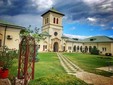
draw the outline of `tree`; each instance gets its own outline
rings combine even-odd
[[[20,35],[21,37],[26,36],[30,36],[31,33],[33,33],[33,30],[29,29],[31,28],[31,25],[29,25],[29,27],[21,30],[20,33]]]
[[[34,31],[30,29],[31,25],[29,25],[29,27],[25,29],[23,29],[20,33],[21,37],[25,36],[29,37],[30,36],[34,38],[35,39],[36,47],[36,54],[35,61],[39,61],[38,54],[39,45],[38,44],[41,39],[45,39],[42,34],[39,34],[39,28],[36,27]]]
[[[91,52],[90,53],[95,55],[99,55],[99,51],[96,47],[95,45],[91,50]]]

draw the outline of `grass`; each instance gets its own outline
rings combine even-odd
[[[47,76],[53,74],[55,74],[58,73],[56,74],[63,73],[65,72],[61,65],[60,64],[59,60],[58,59],[56,54],[54,53],[39,53],[39,60],[40,58],[39,63],[38,61],[35,65],[35,78],[39,78],[45,76],[46,75]]]
[[[82,81],[81,80],[76,78],[75,76],[64,74],[61,75],[59,74],[55,75],[51,75],[42,77],[34,80],[36,82],[31,83],[30,81],[30,84],[35,85],[88,85]]]
[[[87,85],[87,84],[80,80],[75,77],[76,76],[69,75],[66,73],[65,72],[62,66],[61,65],[59,60],[56,54],[57,53],[39,53],[38,58],[39,58],[39,62],[36,62],[35,65],[35,76],[34,80],[30,81],[29,85]],[[14,61],[13,67],[10,69],[10,75],[17,76],[17,66],[18,66],[17,62],[18,62],[16,58]]]
[[[109,72],[96,69],[96,68],[108,66],[111,61],[112,66],[113,64],[113,58],[106,58],[105,56],[97,55],[84,54],[80,53],[65,53],[63,54],[67,57],[80,67],[84,70],[90,72],[98,74],[105,76],[112,76],[113,74],[113,73]]]

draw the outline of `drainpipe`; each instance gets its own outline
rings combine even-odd
[[[6,34],[7,27],[6,25],[4,32],[4,38],[3,49],[3,53],[5,50],[4,51],[5,47],[5,46]]]

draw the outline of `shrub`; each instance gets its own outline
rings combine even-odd
[[[2,62],[2,67],[3,69],[7,69],[11,68],[13,63],[13,59],[17,56],[16,50],[12,49],[11,50],[6,47],[8,46],[5,46],[4,51],[1,53],[0,58],[0,62]]]
[[[93,47],[90,52],[90,53],[95,55],[99,55],[99,50],[95,47]]]

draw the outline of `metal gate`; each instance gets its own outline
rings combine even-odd
[[[35,62],[36,48],[35,39],[33,37],[29,36],[26,37],[25,35],[22,39],[22,40],[19,46],[20,52],[19,51],[19,56],[18,71],[18,79],[23,79],[24,83],[24,85],[27,85],[30,80],[33,79],[34,79],[34,68]]]

